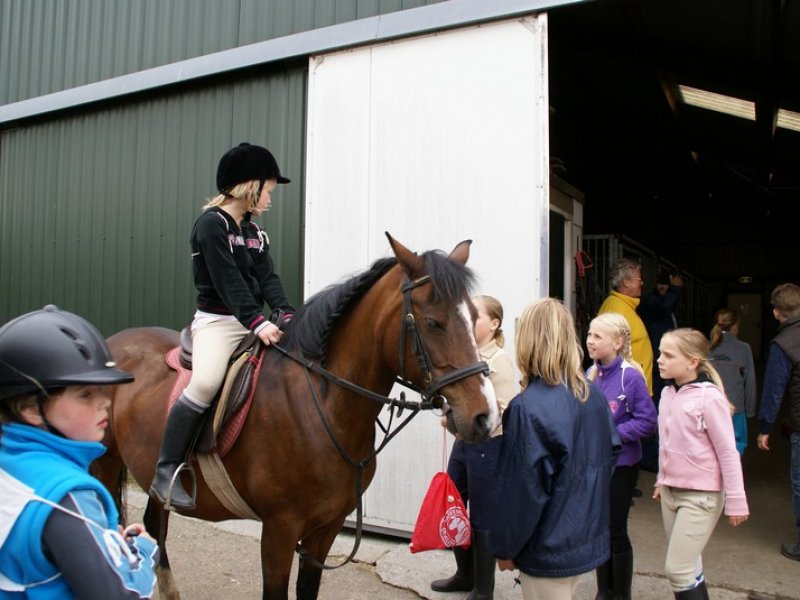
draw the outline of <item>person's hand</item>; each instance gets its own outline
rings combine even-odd
[[[653,500],[660,501],[660,487],[658,486],[654,488],[654,491],[652,497]]]
[[[120,533],[127,542],[129,537],[141,537],[149,540],[155,544],[156,542],[147,532],[143,525],[139,523],[133,523],[124,528],[120,525],[119,527]]]
[[[497,559],[497,565],[500,571],[516,570],[513,560],[509,559]]]
[[[274,324],[270,322],[256,334],[266,347],[273,343],[278,343],[282,336],[282,331]]]
[[[671,285],[678,287],[683,287],[684,283],[684,282],[683,278],[679,275],[670,275],[669,280]]]
[[[749,515],[744,515],[742,516],[729,516],[728,519],[729,525],[733,527],[737,527],[743,523],[748,520]]]
[[[757,437],[757,445],[760,450],[766,451],[770,451],[769,442],[769,434],[759,434]]]

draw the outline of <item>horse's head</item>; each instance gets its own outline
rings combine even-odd
[[[387,233],[391,247],[405,275],[403,287],[403,324],[401,336],[400,377],[412,382],[434,401],[444,399],[451,412],[448,418],[449,423],[465,441],[480,441],[486,438],[498,421],[498,410],[494,390],[487,376],[485,363],[481,361],[474,334],[476,311],[469,294],[475,276],[466,266],[471,240],[462,241],[448,256],[440,251],[429,251],[420,256],[404,247]]]

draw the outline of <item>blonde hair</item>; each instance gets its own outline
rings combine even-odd
[[[691,360],[698,359],[698,373],[705,374],[722,393],[726,397],[724,385],[720,376],[708,359],[709,349],[709,342],[705,336],[699,331],[691,328],[679,328],[666,332],[662,337],[662,341],[669,339],[674,342],[679,352],[687,358]],[[729,409],[732,415],[735,410],[734,406],[728,401]]]
[[[590,328],[594,325],[606,328],[610,332],[613,337],[622,339],[622,347],[619,353],[622,357],[644,375],[643,367],[633,358],[631,346],[631,339],[632,335],[630,326],[627,320],[622,314],[613,312],[600,314],[590,322]],[[596,370],[593,373],[593,380],[596,375]]]
[[[532,303],[524,309],[520,318],[516,341],[517,350],[516,355],[517,364],[522,375],[522,384],[524,388],[533,378],[540,378],[546,383],[553,386],[565,385],[580,402],[586,402],[589,395],[589,384],[582,371],[583,352],[578,340],[574,322],[572,316],[561,301],[553,298],[543,298]]]
[[[260,182],[256,180],[251,180],[236,185],[225,194],[221,193],[208,200],[202,210],[207,210],[214,207],[221,207],[237,200],[244,200],[246,204],[246,212],[253,212],[258,203],[259,197]]]
[[[498,320],[499,324],[498,328],[494,331],[493,339],[498,346],[502,348],[505,343],[505,338],[502,330],[503,316],[504,314],[502,305],[498,299],[488,295],[476,295],[473,299],[473,303],[479,303],[486,313],[489,318]]]
[[[728,308],[724,308],[717,311],[714,316],[715,323],[710,332],[710,350],[712,350],[720,344],[723,338],[722,334],[725,332],[730,332],[733,327],[738,324],[738,315],[736,311]]]

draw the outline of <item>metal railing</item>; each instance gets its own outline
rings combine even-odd
[[[615,262],[621,258],[630,258],[642,264],[642,277],[644,281],[644,291],[650,291],[655,284],[657,275],[661,269],[666,269],[673,273],[680,274],[684,281],[677,316],[679,326],[693,327],[705,332],[711,317],[711,302],[709,285],[700,280],[666,257],[662,256],[638,242],[623,235],[584,235],[582,241],[582,249],[593,263],[596,306],[586,306],[590,313],[589,318],[595,316],[597,309],[609,292],[609,274]]]

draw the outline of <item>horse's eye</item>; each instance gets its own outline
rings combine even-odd
[[[428,328],[433,329],[441,329],[442,327],[440,323],[434,319],[427,317],[426,316],[425,321],[425,322]]]

